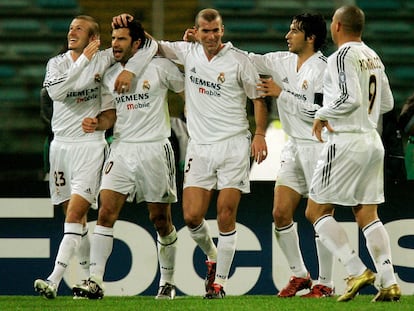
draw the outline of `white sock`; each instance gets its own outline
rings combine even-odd
[[[59,249],[55,260],[55,264],[54,268],[52,272],[47,279],[59,286],[68,265],[72,256],[76,253],[78,246],[79,248],[82,232],[82,224],[74,223],[64,223],[64,235],[59,247]]]
[[[379,278],[379,283],[381,287],[386,288],[392,285],[397,283],[396,280],[392,263],[390,243],[388,234],[380,220],[376,220],[364,227],[362,230],[366,239],[366,245],[373,260],[374,261]]]
[[[299,240],[296,228],[293,222],[290,225],[280,228],[275,227],[274,232],[279,245],[283,252],[286,258],[290,268],[292,272],[295,277],[305,278],[308,276],[308,272],[303,260],[299,244]]]
[[[231,266],[234,256],[236,248],[237,238],[237,231],[235,230],[230,232],[224,233],[220,232],[219,234],[217,250],[218,255],[217,256],[216,274],[214,283],[221,284],[224,288],[226,283]]]
[[[190,235],[192,238],[202,250],[207,257],[209,261],[217,262],[217,249],[213,241],[211,236],[209,227],[207,222],[203,218],[203,222],[197,227],[193,229],[189,229]]]
[[[318,284],[320,284],[332,288],[334,287],[333,278],[333,263],[334,257],[333,255],[320,240],[319,236],[316,233],[315,237],[315,241],[318,259],[318,267],[319,271]]]
[[[82,235],[79,247],[77,252],[77,256],[81,270],[80,268],[80,281],[88,279],[89,275],[90,253],[90,243],[88,231],[88,224],[85,225],[87,226],[83,226]]]
[[[92,276],[102,283],[106,265],[108,259],[112,251],[113,247],[113,228],[105,227],[100,225],[96,225],[92,239],[91,247],[90,266],[90,276]]]
[[[366,267],[356,253],[351,247],[349,243],[348,238],[345,231],[341,225],[337,223],[333,217],[329,215],[325,215],[318,219],[314,224],[315,231],[319,236],[320,241],[325,245],[327,249],[339,259],[342,263],[350,276],[360,276],[366,269]]]
[[[160,272],[161,277],[160,278],[159,286],[163,286],[167,283],[174,285],[175,284],[174,279],[175,264],[177,244],[177,234],[174,226],[172,231],[168,236],[162,237],[157,233],[157,240],[158,256]]]

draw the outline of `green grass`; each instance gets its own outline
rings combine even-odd
[[[55,311],[59,310],[66,311],[74,310],[79,311],[114,311],[118,310],[127,311],[131,310],[156,311],[184,311],[189,310],[200,311],[204,310],[213,311],[219,310],[228,311],[242,311],[246,310],[259,311],[264,311],[269,310],[276,311],[299,311],[304,310],[309,311],[316,310],[320,311],[327,310],[331,311],[342,310],[352,311],[375,310],[394,311],[414,309],[414,296],[403,296],[400,302],[391,302],[371,303],[372,295],[362,295],[358,296],[352,301],[344,303],[338,303],[335,298],[317,299],[305,299],[298,297],[284,299],[278,298],[275,296],[248,295],[244,296],[228,296],[224,299],[220,300],[205,300],[200,297],[190,296],[181,296],[172,301],[160,301],[148,296],[120,297],[106,297],[102,300],[74,300],[68,296],[60,296],[53,300],[47,300],[41,297],[35,296],[0,296],[0,311]]]

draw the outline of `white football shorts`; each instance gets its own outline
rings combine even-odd
[[[295,139],[290,137],[282,149],[280,158],[281,164],[276,180],[275,186],[285,186],[292,189],[304,197],[308,196],[309,189],[316,164],[324,144],[316,141],[302,140]]]
[[[67,139],[59,137],[55,137],[51,142],[50,151],[50,177],[49,184],[52,204],[57,205],[69,200],[72,194],[78,194],[91,203],[93,208],[96,208],[96,200],[99,188],[101,173],[104,161],[104,155],[107,144],[104,138],[101,140],[90,140],[81,138],[73,139]]]
[[[243,193],[250,193],[249,173],[250,167],[251,134],[246,135],[242,135],[234,137],[212,144],[196,144],[190,139],[188,144],[184,170],[184,188],[192,186],[203,188],[208,190],[215,189],[219,190],[227,188],[233,188],[238,189]]]
[[[127,201],[132,202],[136,197],[136,202],[169,203],[177,202],[177,196],[174,153],[169,140],[165,139],[157,142],[138,143],[120,142],[113,142],[111,146],[108,158],[105,162],[102,177],[101,189],[107,189],[128,195]]]
[[[312,200],[318,203],[331,203],[346,206],[356,206],[360,204],[379,204],[384,202],[384,178],[383,174],[384,156],[384,148],[380,137],[376,130],[365,133],[334,133],[329,135],[328,141],[324,146],[320,159],[317,164],[311,185],[309,196]]]

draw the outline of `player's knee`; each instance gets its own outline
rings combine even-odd
[[[99,210],[98,219],[98,224],[107,227],[113,227],[114,224],[118,217],[118,213],[113,209],[103,204],[102,203]]]
[[[163,231],[165,231],[167,227],[171,226],[171,221],[167,216],[162,214],[158,214],[154,215],[155,214],[150,214],[149,217],[150,220],[153,224],[155,228],[158,232]]]
[[[184,222],[188,228],[193,229],[197,227],[202,223],[203,219],[203,217],[201,217],[198,215],[188,214],[190,213],[184,213]]]
[[[318,219],[318,217],[314,212],[310,206],[308,205],[305,210],[305,216],[308,221],[312,224]]]
[[[272,212],[274,222],[276,226],[277,227],[282,228],[280,227],[284,227],[288,225],[292,222],[292,218],[288,215],[282,212],[280,209],[274,208]]]

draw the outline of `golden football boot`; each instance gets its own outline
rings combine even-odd
[[[366,269],[362,275],[355,277],[349,277],[347,280],[347,288],[344,294],[340,296],[337,300],[339,302],[345,302],[351,300],[356,296],[360,289],[361,289],[366,286],[374,283],[375,279],[375,275],[370,269]]]
[[[377,295],[373,298],[372,302],[389,301],[399,301],[401,296],[401,292],[400,288],[398,284],[394,284],[386,288],[382,288],[378,291]]]

